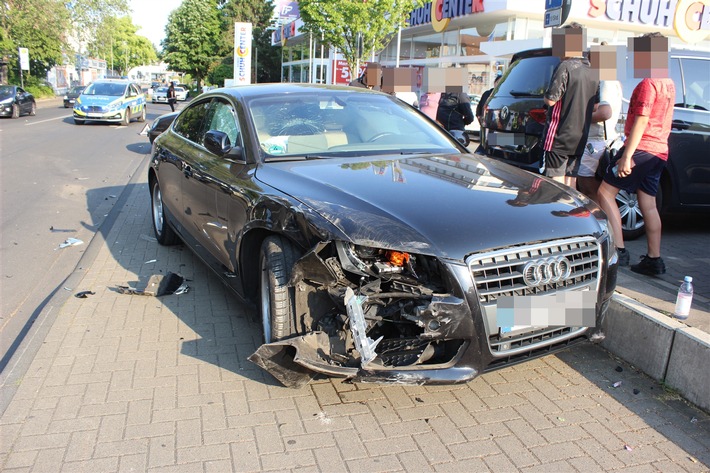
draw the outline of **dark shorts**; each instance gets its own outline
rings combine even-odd
[[[656,196],[658,189],[661,174],[666,165],[666,161],[661,159],[654,155],[645,151],[636,150],[632,157],[634,164],[630,175],[622,178],[616,176],[612,171],[617,162],[612,161],[608,166],[605,172],[603,180],[609,184],[615,187],[630,193],[635,193],[640,190],[651,196]]]
[[[550,151],[543,151],[543,161],[544,175],[550,177],[571,176],[576,177],[581,161],[581,155],[568,155]]]

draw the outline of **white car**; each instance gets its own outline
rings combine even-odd
[[[167,103],[167,93],[168,87],[159,87],[153,91],[152,98],[152,103]]]
[[[477,117],[475,117],[475,112],[478,104],[480,100],[480,95],[473,94],[469,94],[471,102],[471,107],[474,114],[474,118],[473,122],[465,126],[465,130],[467,134],[471,135],[480,136],[480,124]]]
[[[181,101],[186,101],[187,99],[188,91],[182,87],[175,87],[175,90],[176,100]]]

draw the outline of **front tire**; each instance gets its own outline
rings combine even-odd
[[[259,302],[264,334],[264,342],[268,343],[291,337],[298,332],[295,311],[295,305],[294,288],[288,286],[292,269],[298,257],[298,253],[292,244],[284,238],[279,236],[271,236],[266,238],[261,246],[259,272],[260,277]]]
[[[130,123],[131,119],[130,112],[130,108],[126,108],[124,115],[120,123],[119,122],[120,126],[128,126]]]
[[[34,102],[33,101],[30,112],[30,116],[36,116],[36,103]]]
[[[82,119],[80,119],[74,118],[74,123],[77,125],[82,125],[86,122]]]
[[[138,119],[137,118],[138,122],[145,122],[146,118],[146,108],[147,107],[143,106],[141,113]]]
[[[151,207],[152,213],[152,219],[154,231],[158,243],[164,246],[169,246],[177,244],[179,240],[173,229],[168,225],[162,199],[162,193],[157,178],[153,183],[151,191],[151,199],[152,203]]]
[[[18,104],[13,104],[12,109],[12,113],[11,117],[14,119],[16,119],[20,117],[20,109]]]

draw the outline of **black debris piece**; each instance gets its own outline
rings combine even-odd
[[[95,295],[95,292],[87,290],[86,291],[82,291],[75,294],[75,297],[78,298],[87,298],[89,294],[90,295]]]
[[[183,294],[189,291],[189,287],[186,282],[187,280],[179,274],[170,272],[165,275],[160,274],[151,276],[148,280],[144,288],[136,288],[128,286],[117,286],[118,293],[133,295],[141,295],[158,297],[173,294],[178,295]]]

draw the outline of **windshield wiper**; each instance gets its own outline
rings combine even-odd
[[[508,93],[512,96],[517,97],[543,97],[543,94],[528,92],[530,91],[511,91]]]
[[[264,162],[283,161],[297,161],[310,160],[327,159],[331,158],[329,156],[315,155],[289,155],[287,156],[269,156],[265,158]]]

